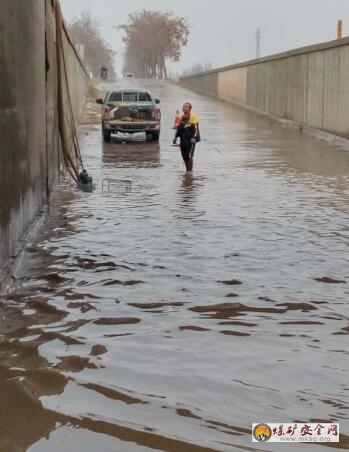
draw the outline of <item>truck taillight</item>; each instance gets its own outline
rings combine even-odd
[[[155,117],[156,121],[160,121],[161,119],[161,112],[160,108],[156,108],[155,113]]]
[[[105,107],[104,114],[104,120],[107,121],[110,119],[110,109],[109,107]]]

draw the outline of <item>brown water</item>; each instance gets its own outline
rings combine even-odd
[[[160,144],[145,143],[143,137],[102,145],[99,127],[87,126],[81,130],[81,144],[85,162],[97,186],[93,194],[76,191],[72,185],[62,185],[54,199],[47,225],[27,248],[12,294],[1,298],[0,379],[0,452],[66,452],[183,451],[294,450],[290,446],[274,444],[258,445],[251,443],[252,422],[340,422],[341,442],[331,446],[349,449],[349,308],[349,275],[348,256],[349,234],[349,152],[332,143],[326,142],[209,98],[194,94],[174,85],[148,82],[153,92],[162,99],[163,129]],[[203,140],[197,148],[194,175],[186,177],[178,148],[171,146],[174,112],[188,98],[200,117]],[[100,189],[104,178],[131,180],[132,191],[124,182]]]

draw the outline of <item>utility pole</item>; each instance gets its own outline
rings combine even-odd
[[[256,32],[256,57],[257,59],[260,58],[260,51],[261,35],[261,31],[259,27]]]

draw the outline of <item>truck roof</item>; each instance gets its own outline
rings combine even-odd
[[[118,89],[116,90],[111,90],[107,92],[105,99],[106,101],[115,102],[129,102],[154,103],[153,97],[148,90],[142,89]]]

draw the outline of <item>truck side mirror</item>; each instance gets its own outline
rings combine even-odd
[[[155,103],[158,104],[160,104],[160,99],[155,99]]]
[[[97,100],[96,98],[96,103],[99,104],[103,105],[103,99],[99,98]]]

